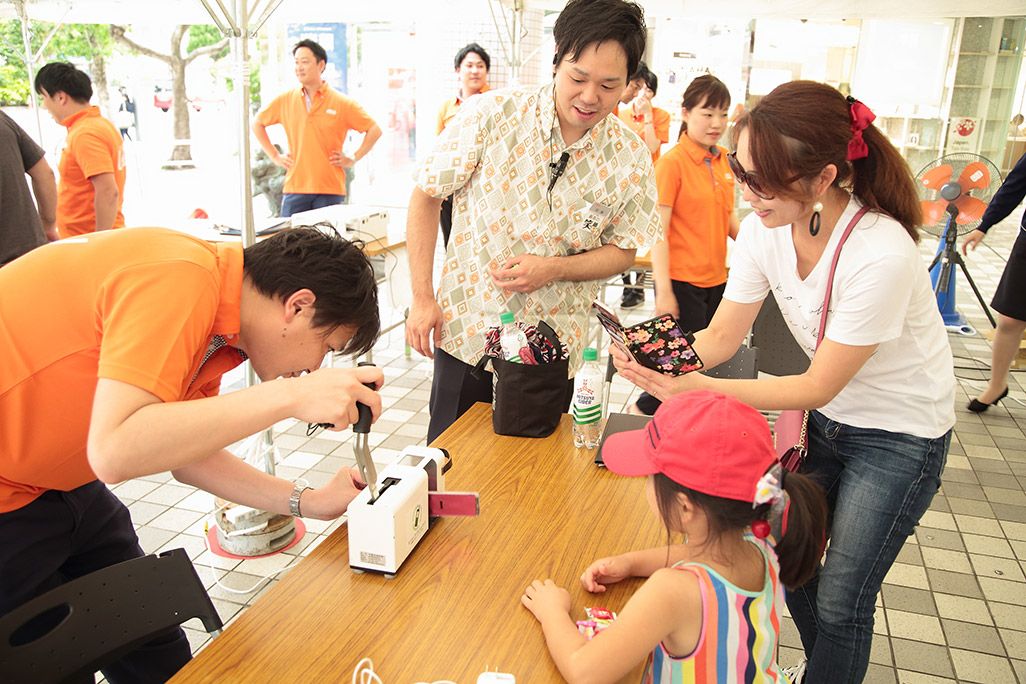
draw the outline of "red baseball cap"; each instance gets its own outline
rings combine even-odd
[[[713,496],[749,502],[754,501],[757,482],[777,460],[769,425],[757,410],[730,396],[705,390],[680,393],[662,404],[645,429],[614,434],[608,437],[602,448],[602,457],[607,469],[624,476],[643,476],[661,473],[682,486]]]

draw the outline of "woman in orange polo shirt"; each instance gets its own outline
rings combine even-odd
[[[656,315],[672,313],[686,331],[696,332],[707,327],[722,297],[727,277],[726,260],[727,238],[737,236],[738,222],[734,210],[734,180],[727,161],[727,151],[716,144],[727,129],[730,94],[724,82],[708,74],[696,78],[684,92],[681,112],[683,121],[677,144],[656,162],[656,177],[664,239],[654,245],[651,251],[656,292],[655,301]],[[636,412],[652,415],[661,403],[649,394],[642,393],[635,406]]]

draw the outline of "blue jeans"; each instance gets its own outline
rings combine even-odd
[[[281,215],[283,217],[289,217],[296,213],[345,203],[346,195],[324,194],[294,193],[285,193],[283,197]]]
[[[823,565],[817,575],[804,586],[786,593],[787,605],[799,631],[808,661],[806,683],[861,683],[867,671],[873,632],[875,599],[887,574],[907,537],[911,535],[939,487],[952,433],[933,439],[875,429],[859,428],[832,421],[815,410],[809,420],[809,455],[802,470],[826,489],[830,516],[830,545]]]

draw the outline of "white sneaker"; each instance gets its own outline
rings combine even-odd
[[[787,683],[791,684],[800,684],[804,681],[807,664],[807,660],[803,658],[798,664],[788,667],[780,669]]]

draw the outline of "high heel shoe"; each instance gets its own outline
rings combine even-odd
[[[967,406],[968,410],[975,413],[981,413],[987,411],[990,406],[997,404],[1008,395],[1008,386],[1004,390],[993,402],[985,403],[976,398],[972,399]]]

